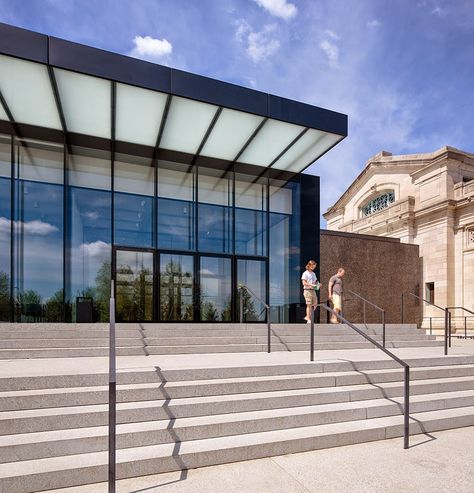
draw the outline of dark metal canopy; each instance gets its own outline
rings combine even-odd
[[[347,135],[347,116],[339,113],[224,82],[63,40],[0,23],[0,119],[12,126],[18,133],[21,126],[32,127],[62,134],[80,135],[150,148],[299,173],[340,141]]]

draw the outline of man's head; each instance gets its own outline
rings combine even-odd
[[[340,278],[342,278],[344,276],[345,272],[344,268],[340,267],[338,270],[336,275]]]

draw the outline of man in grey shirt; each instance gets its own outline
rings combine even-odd
[[[345,271],[341,266],[335,275],[330,278],[328,286],[328,290],[329,300],[332,302],[334,311],[335,311],[339,314],[342,309],[342,279],[345,273]],[[331,316],[330,323],[339,323],[338,319],[333,313]]]

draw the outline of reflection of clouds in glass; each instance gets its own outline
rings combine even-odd
[[[204,275],[211,276],[215,276],[216,274],[216,273],[208,269],[201,269],[200,272],[201,276]]]
[[[97,220],[99,218],[99,214],[98,213],[94,211],[90,211],[83,214],[82,215],[87,218],[91,220]]]
[[[31,221],[24,222],[20,221],[17,221],[14,223],[17,230],[21,231],[25,234],[30,234],[44,236],[59,230],[57,227],[46,222],[39,220],[35,220]],[[10,234],[10,220],[4,217],[0,217],[0,234]]]
[[[90,257],[103,257],[109,254],[110,250],[110,244],[104,242],[100,240],[90,243],[84,243],[80,245],[79,250],[82,253]]]

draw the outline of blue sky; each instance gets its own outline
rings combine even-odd
[[[138,57],[346,113],[349,117],[349,137],[311,167],[308,172],[321,175],[321,211],[334,203],[362,169],[367,159],[383,149],[395,154],[427,152],[449,145],[474,153],[474,2],[469,0],[76,0],[0,0],[0,21],[108,50]]]

